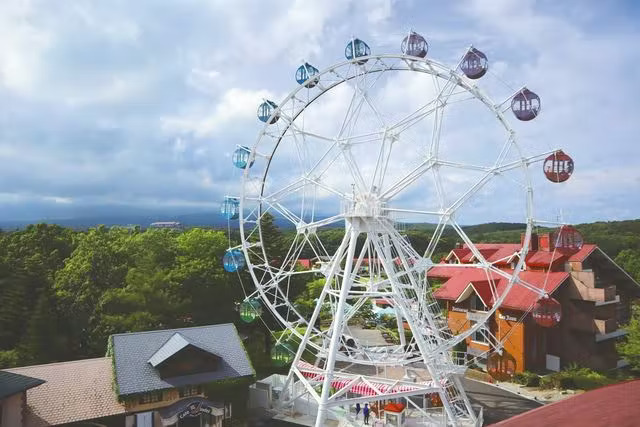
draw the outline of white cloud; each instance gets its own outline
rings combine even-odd
[[[292,76],[303,58],[321,69],[343,60],[344,45],[352,34],[369,42],[373,52],[397,52],[409,24],[428,38],[431,57],[453,65],[471,42],[489,55],[492,72],[516,88],[526,84],[542,96],[543,114],[531,123],[512,123],[529,154],[561,145],[576,161],[576,174],[566,186],[551,186],[536,176],[541,209],[556,210],[565,203],[578,207],[574,221],[597,219],[614,209],[633,217],[640,207],[635,159],[639,158],[637,110],[633,96],[640,88],[635,69],[640,57],[636,45],[640,36],[633,16],[624,16],[620,5],[590,5],[591,10],[574,4],[472,0],[456,5],[382,0],[309,2],[305,1],[168,1],[160,6],[150,0],[100,2],[3,0],[0,4],[0,121],[0,182],[12,184],[4,191],[53,204],[72,199],[74,205],[92,202],[163,203],[205,206],[238,186],[239,172],[231,167],[229,155],[237,144],[252,145],[262,125],[256,118],[256,108],[264,97],[279,102],[296,84]],[[488,120],[462,110],[446,122],[446,143],[470,160],[495,142]],[[420,76],[399,76],[383,82],[377,100],[390,117],[402,114],[432,94]],[[307,126],[329,135],[335,135],[351,95],[346,85],[315,105]],[[424,142],[423,129],[416,130],[395,162],[399,171],[417,163],[414,148]],[[500,101],[511,91],[490,74],[477,83]],[[339,167],[327,180],[336,185],[346,184]],[[477,206],[478,221],[488,220],[486,205]],[[420,203],[426,194],[417,192],[407,204]],[[362,161],[375,157],[373,151],[362,153]],[[281,151],[290,162],[295,151]],[[454,187],[459,177],[451,175],[449,180]],[[493,203],[493,193],[486,195],[487,203]]]

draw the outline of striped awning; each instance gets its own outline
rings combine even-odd
[[[431,381],[414,383],[416,385],[400,384],[392,380],[388,383],[369,381],[357,376],[344,376],[346,375],[334,374],[331,384],[338,392],[351,384],[353,384],[348,391],[364,396],[375,396],[406,392],[417,391],[427,388],[435,387],[435,382]],[[300,360],[297,366],[300,373],[311,381],[316,382],[320,382],[324,381],[324,375],[318,373],[319,368]]]

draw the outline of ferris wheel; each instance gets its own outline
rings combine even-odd
[[[375,54],[364,41],[353,37],[344,48],[345,60],[321,70],[305,62],[295,71],[296,88],[280,102],[266,100],[258,107],[258,119],[264,124],[254,145],[238,145],[231,160],[242,172],[241,194],[224,198],[221,212],[231,221],[238,221],[241,243],[226,252],[223,265],[230,273],[246,269],[255,287],[240,306],[241,319],[252,322],[266,309],[283,325],[272,354],[275,362],[292,365],[280,398],[283,407],[304,395],[316,402],[318,427],[345,405],[420,395],[437,396],[442,406],[441,419],[423,411],[421,416],[440,424],[443,420],[452,425],[472,425],[478,421],[459,379],[469,360],[455,351],[466,338],[480,336],[489,343],[494,366],[508,364],[501,351],[510,334],[493,335],[485,326],[515,286],[536,294],[540,300],[532,309],[535,319],[554,325],[553,301],[542,288],[528,284],[522,275],[534,225],[532,165],[542,161],[544,174],[551,182],[565,182],[573,172],[573,160],[558,148],[531,155],[524,152],[507,117],[514,116],[517,123],[534,120],[542,110],[539,96],[525,87],[507,92],[502,102],[494,102],[475,83],[490,71],[486,54],[471,46],[453,69],[427,57],[429,43],[413,30],[402,40],[399,53]],[[433,294],[438,286],[438,273],[465,267],[482,284],[488,304],[462,329],[454,328]],[[463,226],[490,207],[500,216],[518,217],[526,226],[519,249],[507,259],[490,260],[486,252],[469,238]],[[386,329],[395,336],[391,344],[368,339],[360,326],[378,305],[386,305],[396,322]],[[442,262],[443,251],[453,238],[469,249],[471,262],[461,265]],[[431,238],[424,246],[412,240],[403,230],[405,223],[421,224]],[[266,224],[273,221],[289,225],[291,239],[273,243]],[[385,366],[422,371],[420,378],[389,378],[379,374]],[[317,283],[311,307],[296,300],[301,283]],[[557,239],[578,243],[561,227]]]

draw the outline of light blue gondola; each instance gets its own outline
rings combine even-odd
[[[345,49],[345,56],[348,60],[352,60],[356,58],[369,56],[371,52],[369,46],[363,41],[359,39],[352,39],[347,45]],[[368,61],[368,59],[363,59],[355,62],[361,66]]]
[[[269,120],[273,113],[278,107],[273,101],[267,100],[259,106],[257,115],[258,115],[259,120],[265,123],[274,124],[279,119],[279,115],[276,114]]]
[[[228,249],[225,253],[223,260],[223,265],[224,269],[228,272],[235,272],[244,268],[246,264],[243,252],[239,249]]]
[[[304,84],[305,87],[310,88],[315,87],[318,82],[318,78],[313,77],[319,74],[319,70],[306,62],[298,68],[296,72],[296,80],[298,84]]]
[[[239,215],[239,199],[232,197],[225,197],[225,198],[221,206],[221,212],[225,218],[229,220],[238,219]]]
[[[244,169],[248,166],[252,167],[254,163],[254,159],[249,160],[251,157],[251,151],[248,147],[244,146],[240,146],[233,152],[232,159],[233,163],[237,168]]]

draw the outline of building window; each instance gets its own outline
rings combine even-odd
[[[474,332],[471,336],[472,341],[483,343],[489,343],[489,341],[485,332],[484,332],[486,329],[485,325]],[[478,322],[473,321],[471,321],[471,327],[476,326],[474,325]]]
[[[487,311],[487,307],[483,304],[482,300],[476,295],[478,294],[473,293],[470,297],[470,307],[472,310],[481,311]]]
[[[202,387],[200,386],[185,386],[187,387],[180,388],[179,391],[179,395],[181,398],[184,397],[188,397],[198,395],[202,393]]]
[[[139,397],[139,404],[147,404],[152,403],[159,402],[163,400],[163,393],[161,392],[150,392],[152,393],[147,393]]]

